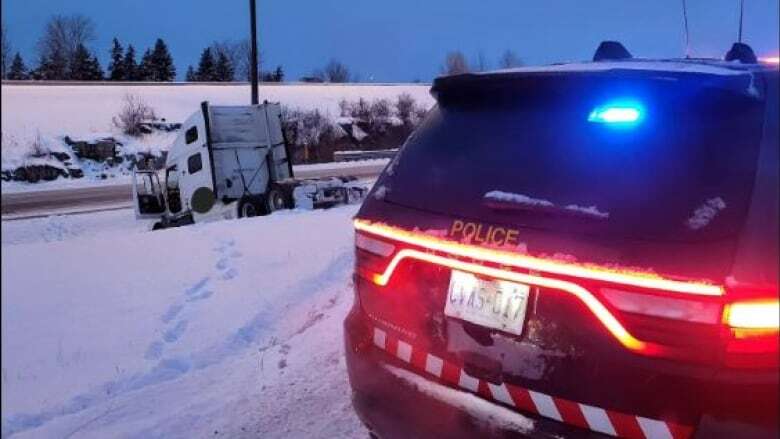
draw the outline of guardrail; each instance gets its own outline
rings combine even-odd
[[[398,148],[392,149],[366,151],[334,151],[334,161],[338,162],[363,160],[378,159],[392,159],[398,151]]]

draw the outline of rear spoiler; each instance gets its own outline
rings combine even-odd
[[[699,87],[710,87],[729,90],[761,98],[765,95],[762,84],[757,84],[756,77],[770,72],[766,68],[745,69],[731,69],[723,68],[724,74],[719,74],[693,69],[666,70],[658,69],[621,68],[619,62],[614,62],[610,68],[600,69],[586,69],[580,70],[565,68],[556,70],[554,65],[547,69],[533,70],[520,69],[483,73],[469,73],[437,77],[434,81],[430,91],[431,95],[440,102],[451,96],[490,93],[491,90],[504,92],[517,88],[520,84],[536,81],[548,81],[554,79],[597,78],[644,79],[651,80],[657,78],[687,82]]]

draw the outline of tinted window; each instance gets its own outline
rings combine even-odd
[[[185,132],[185,140],[186,144],[189,144],[195,142],[198,138],[198,133],[197,128],[198,127],[194,126],[190,128]]]
[[[202,163],[201,154],[200,153],[192,155],[188,159],[188,170],[189,174],[194,174],[202,169]]]
[[[612,76],[563,75],[482,87],[469,90],[464,88],[439,96],[439,104],[418,132],[408,141],[385,184],[389,186],[387,201],[439,213],[534,228],[617,237],[671,241],[713,239],[735,235],[743,224],[755,174],[764,103],[752,95],[701,81],[669,77],[644,78]],[[629,128],[587,121],[595,107],[629,97],[643,106],[641,122]]]

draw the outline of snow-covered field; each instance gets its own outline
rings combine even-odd
[[[358,207],[350,206],[323,211],[287,211],[264,217],[205,224],[148,233],[149,224],[135,222],[130,210],[2,223],[2,437],[365,437],[366,433],[351,410],[340,325],[352,302],[351,279],[353,251],[351,218]]]
[[[22,136],[39,132],[44,136],[79,135],[110,132],[112,128],[112,117],[116,115],[121,107],[124,96],[129,93],[140,97],[155,110],[158,117],[166,118],[170,122],[180,122],[197,110],[202,101],[208,101],[214,105],[239,105],[248,104],[250,99],[250,87],[244,84],[230,85],[58,85],[2,85],[0,95],[4,112],[1,125],[3,135]],[[279,102],[288,107],[306,110],[317,109],[335,118],[339,116],[338,102],[343,99],[351,101],[362,98],[369,100],[384,98],[394,101],[401,93],[408,93],[420,104],[428,107],[434,103],[429,93],[430,86],[425,84],[387,85],[321,85],[307,84],[303,85],[261,85],[259,91],[260,101]]]

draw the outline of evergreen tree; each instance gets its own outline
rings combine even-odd
[[[99,81],[104,79],[104,73],[97,58],[97,56],[93,56],[88,64],[87,73],[88,80],[94,80]]]
[[[76,80],[88,80],[90,75],[91,65],[92,60],[89,52],[83,44],[79,44],[74,52],[72,62],[69,70],[69,79]]]
[[[150,81],[154,80],[153,75],[154,75],[154,71],[153,67],[151,50],[147,49],[142,56],[141,61],[137,69],[137,80],[142,81]]]
[[[210,48],[206,48],[202,53],[199,62],[198,69],[196,75],[199,81],[217,81],[216,72],[216,68],[213,56]]]
[[[64,80],[69,79],[67,64],[67,59],[61,51],[55,51],[49,56],[41,56],[38,67],[35,73],[35,79],[50,80]]]
[[[273,76],[274,74],[274,78],[275,82],[283,82],[284,78],[284,73],[282,68],[280,64],[275,70]]]
[[[185,80],[188,82],[194,82],[198,80],[197,76],[191,64],[190,66],[189,64],[186,74]]]
[[[275,70],[271,72],[266,72],[262,74],[262,82],[282,82],[284,77],[284,73],[281,66],[277,66]]]
[[[134,81],[139,80],[138,70],[138,66],[135,57],[135,50],[132,45],[128,45],[122,62],[124,73],[125,80]]]
[[[14,80],[23,80],[28,79],[27,69],[18,51],[16,53],[11,63],[9,71],[7,75],[7,79]]]
[[[116,81],[126,80],[128,79],[124,68],[123,49],[117,38],[113,38],[113,45],[110,52],[110,56],[111,60],[108,66],[109,77],[108,79]]]
[[[149,63],[149,72],[148,79],[155,81],[172,81],[175,79],[176,73],[172,58],[166,45],[162,39],[158,38],[151,53]]]
[[[229,82],[233,81],[234,77],[234,70],[228,58],[224,52],[219,52],[215,69],[216,79],[218,81]]]

